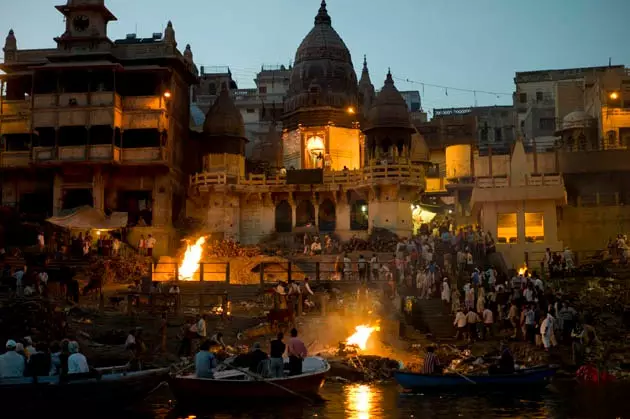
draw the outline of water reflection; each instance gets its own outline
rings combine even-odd
[[[345,399],[346,401],[346,409],[349,419],[369,419],[372,405],[372,401],[374,394],[372,387],[364,384],[355,385],[357,384],[346,387],[345,391],[346,395]]]

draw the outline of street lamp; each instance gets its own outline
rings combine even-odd
[[[617,100],[619,96],[617,92],[614,91],[609,94],[610,99],[615,100]]]

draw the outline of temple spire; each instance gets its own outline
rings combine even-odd
[[[387,76],[385,81],[385,85],[389,84],[394,85],[394,81],[391,72],[391,68],[388,67],[388,71]]]
[[[317,16],[315,18],[315,24],[326,24],[331,25],[331,18],[328,13],[325,0],[322,0]]]
[[[369,73],[368,67],[367,64],[367,58],[365,57],[368,57],[364,54],[363,68],[363,72],[368,73]]]

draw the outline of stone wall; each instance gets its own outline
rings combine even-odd
[[[606,245],[609,238],[613,238],[620,233],[630,234],[630,206],[607,206],[579,207],[567,206],[558,209],[558,235],[560,240],[575,251],[589,251],[603,249]]]

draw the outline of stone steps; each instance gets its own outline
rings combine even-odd
[[[452,325],[453,319],[452,314],[444,312],[443,304],[440,299],[430,299],[428,300],[418,300],[414,303],[413,310],[413,318],[414,326],[419,329],[431,334],[438,339],[452,339],[455,333]]]

